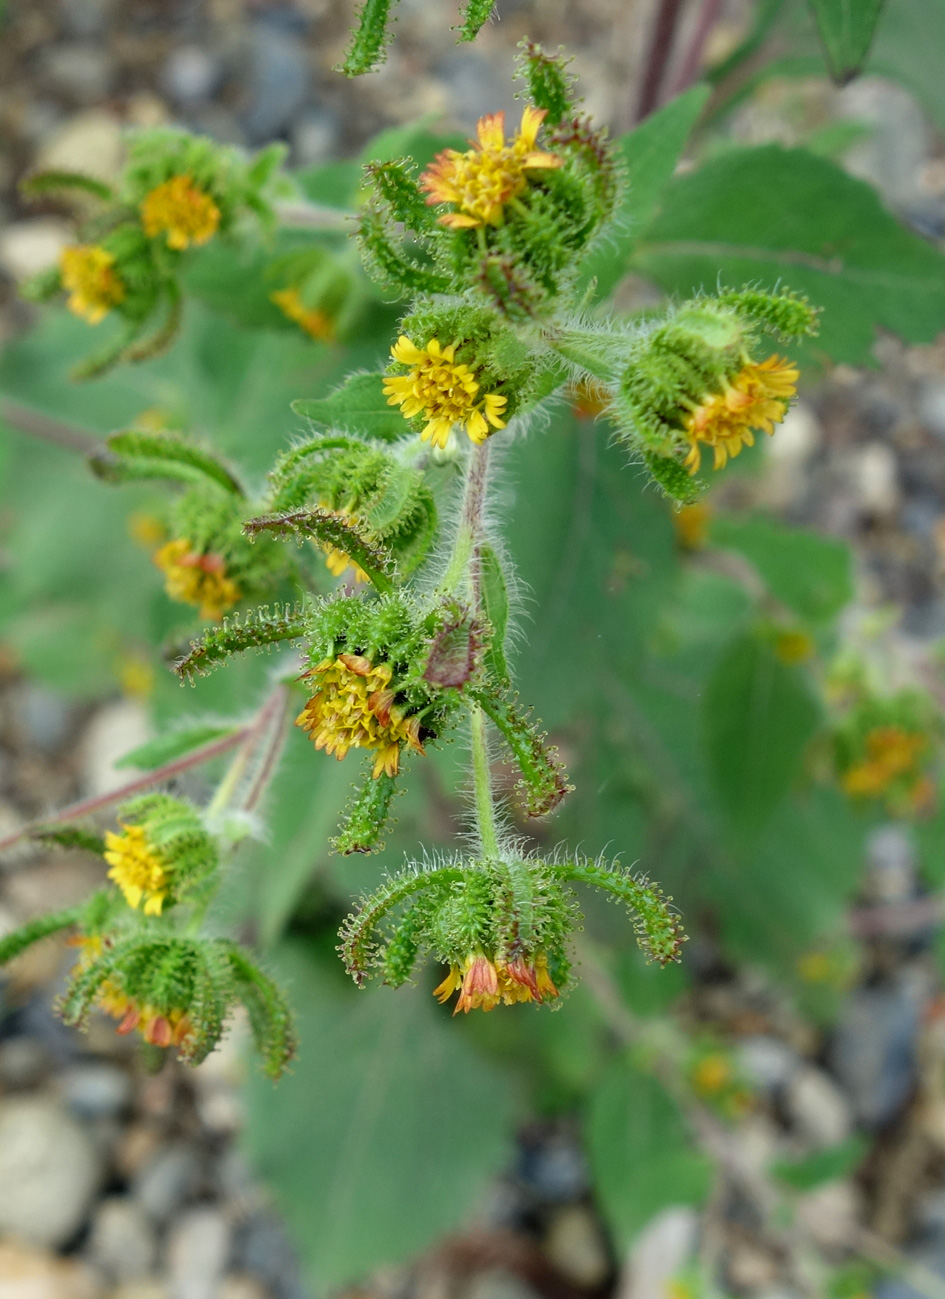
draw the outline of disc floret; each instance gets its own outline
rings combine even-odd
[[[392,349],[391,356],[395,362],[408,368],[407,373],[386,377],[383,390],[389,405],[398,405],[407,420],[422,415],[427,421],[421,432],[422,439],[444,449],[454,426],[459,426],[475,445],[484,442],[493,430],[504,428],[506,423],[503,417],[508,399],[497,391],[480,395],[480,383],[470,366],[456,360],[457,345],[442,346],[437,337],[429,339],[425,346],[419,347],[403,334]]]
[[[116,256],[101,245],[79,244],[66,247],[60,255],[60,270],[62,285],[67,294],[67,305],[70,311],[93,324],[99,324],[111,310],[123,301],[126,295],[126,288],[116,268]]]
[[[221,217],[220,208],[211,195],[194,184],[193,177],[187,173],[173,176],[150,191],[139,205],[143,229],[149,238],[165,237],[167,247],[175,251],[183,251],[191,245],[199,246],[208,242],[218,230]]]
[[[119,811],[119,832],[106,833],[104,857],[109,866],[108,877],[117,886],[129,907],[147,916],[160,916],[195,884],[214,874],[219,862],[215,841],[204,827],[198,812],[188,803],[164,794],[149,794],[124,805]]]

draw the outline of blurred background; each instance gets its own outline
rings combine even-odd
[[[945,1295],[945,1006],[941,978],[945,828],[937,804],[923,817],[851,813],[817,796],[781,809],[762,841],[716,830],[712,800],[687,758],[706,674],[754,599],[746,555],[789,606],[791,581],[757,560],[770,536],[737,530],[752,514],[815,530],[825,548],[789,551],[788,568],[827,575],[793,604],[825,604],[829,631],[811,614],[825,656],[864,652],[888,681],[920,688],[940,706],[945,642],[945,338],[913,347],[879,330],[867,365],[827,364],[812,351],[800,400],[771,444],[681,523],[626,473],[632,508],[612,501],[622,462],[580,404],[541,459],[526,447],[509,466],[510,491],[521,480],[512,550],[536,600],[519,669],[589,796],[566,829],[593,854],[612,842],[674,892],[693,936],[684,971],[654,974],[628,954],[593,998],[581,991],[540,1030],[521,1015],[469,1026],[473,1047],[444,1061],[408,1011],[393,1025],[414,1061],[389,1083],[397,1101],[367,1096],[355,1129],[344,1129],[348,1091],[372,1071],[389,1026],[386,1000],[346,1031],[341,995],[300,962],[298,943],[329,955],[342,898],[377,872],[325,861],[326,815],[281,809],[270,853],[280,883],[243,901],[267,943],[288,931],[297,948],[276,958],[303,1006],[303,1060],[282,1091],[248,1079],[240,1028],[195,1072],[169,1064],[152,1077],[107,1021],[80,1036],[62,1027],[49,1009],[68,959],[56,944],[40,945],[0,980],[0,1299],[300,1299],[329,1292],[383,1299],[665,1299]],[[504,0],[473,45],[455,45],[452,0],[401,0],[390,58],[380,72],[349,82],[333,71],[346,44],[353,6],[328,0],[8,0],[0,5],[0,473],[6,474],[0,524],[0,835],[79,797],[103,794],[129,776],[113,764],[182,707],[148,645],[171,626],[146,555],[118,560],[129,512],[148,498],[108,499],[92,521],[75,507],[86,486],[69,421],[100,433],[153,406],[180,411],[262,469],[293,428],[288,399],[323,390],[353,363],[343,350],[309,360],[304,339],[258,345],[199,315],[175,354],[76,394],[64,369],[87,346],[77,322],[41,325],[14,286],[55,260],[73,228],[60,207],[23,203],[16,184],[30,169],[63,167],[114,178],[125,128],[175,123],[248,148],[284,140],[292,167],[310,169],[357,156],[379,131],[413,123],[470,133],[483,112],[517,111],[510,71],[523,36],[571,51],[587,110],[619,134],[708,69],[721,69],[778,6],[758,0]],[[789,6],[734,75],[716,77],[698,157],[768,142],[803,147],[869,182],[905,228],[936,246],[945,238],[945,5],[892,3],[867,73],[840,89],[827,78],[805,6]],[[647,1053],[624,1009],[685,1033],[678,1069],[718,1123],[698,1144],[661,1098],[614,1064],[621,1040]],[[102,877],[95,859],[32,853],[0,868],[0,931],[84,896]],[[626,709],[602,674],[590,703],[574,685],[566,628],[602,624],[607,656],[647,652],[656,666]],[[449,841],[450,772],[405,805],[401,840]],[[648,84],[657,16],[675,7],[676,35],[659,94]],[[661,301],[654,283],[629,275],[617,300],[628,308]],[[383,1178],[408,1207],[376,1226],[372,1191]],[[321,1086],[305,1036],[352,1069]],[[618,950],[629,945],[619,920],[591,912],[589,929]],[[438,1144],[437,1114],[467,1106],[467,1130]],[[309,806],[310,768],[281,797]],[[382,1145],[373,1170],[350,1132]],[[726,551],[705,549],[716,518]],[[194,393],[212,370],[213,399]],[[201,706],[231,706],[209,691]]]

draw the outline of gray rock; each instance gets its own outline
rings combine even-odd
[[[465,1299],[535,1299],[535,1292],[513,1274],[495,1269],[478,1273],[465,1290]]]
[[[295,1253],[281,1222],[267,1213],[254,1214],[242,1224],[234,1242],[235,1252],[234,1266],[260,1278],[276,1299],[306,1299],[306,1290],[302,1283]]]
[[[35,1087],[50,1066],[50,1056],[45,1047],[33,1037],[23,1035],[11,1038],[0,1044],[0,1087],[7,1091],[17,1091]]]
[[[132,1183],[132,1194],[145,1213],[156,1223],[163,1223],[171,1217],[194,1190],[199,1179],[200,1165],[197,1155],[184,1145],[172,1145],[161,1150],[137,1174]]]
[[[102,1201],[93,1218],[87,1249],[89,1260],[114,1282],[132,1281],[149,1276],[155,1265],[157,1254],[157,1243],[153,1227],[139,1206],[127,1196],[113,1196]]]
[[[678,1206],[665,1209],[650,1221],[636,1239],[619,1278],[615,1293],[616,1299],[650,1299],[667,1294],[670,1281],[687,1266],[696,1247],[699,1229],[699,1217],[693,1208]]]
[[[112,87],[115,70],[107,50],[103,45],[84,41],[76,41],[49,46],[43,52],[41,62],[42,74],[61,92],[79,104],[91,104],[107,97]]]
[[[517,1173],[527,1187],[546,1203],[559,1204],[579,1199],[588,1187],[587,1169],[582,1153],[575,1143],[562,1136],[553,1136],[523,1147]]]
[[[762,1035],[743,1038],[737,1046],[737,1058],[738,1070],[757,1086],[767,1091],[775,1091],[785,1086],[799,1067],[800,1061],[795,1051],[779,1038]]]
[[[58,1103],[44,1098],[13,1098],[0,1103],[0,1235],[8,1233],[38,1246],[58,1249],[72,1238],[85,1220],[102,1176],[101,1160],[95,1145],[81,1126]]]
[[[866,848],[869,876],[868,882],[870,897],[876,903],[895,902],[909,899],[915,896],[917,883],[916,872],[916,848],[908,827],[894,823],[876,828],[868,837]]]
[[[231,1251],[231,1228],[223,1214],[213,1207],[193,1208],[173,1224],[168,1241],[168,1274],[171,1299],[216,1299],[219,1285],[226,1271]]]
[[[62,1077],[60,1084],[63,1098],[69,1108],[77,1117],[89,1119],[113,1118],[125,1111],[131,1102],[133,1086],[129,1075],[119,1067],[102,1062],[83,1062],[68,1070]]]
[[[927,383],[922,389],[919,399],[919,414],[926,427],[939,438],[945,439],[945,380],[934,380]]]
[[[880,1126],[894,1117],[907,1099],[914,1084],[916,1064],[916,1042],[920,1019],[921,996],[904,978],[895,983],[856,990],[846,1002],[836,1027],[830,1050],[831,1066],[851,1100],[857,1120],[870,1127]]]
[[[168,56],[161,75],[162,87],[171,99],[182,105],[188,105],[208,100],[219,85],[223,76],[223,68],[219,58],[211,51],[199,45],[185,45],[173,50]]]
[[[805,1065],[792,1078],[787,1087],[784,1098],[785,1107],[792,1122],[806,1142],[815,1147],[825,1148],[840,1143],[850,1135],[852,1128],[852,1117],[849,1105],[842,1092],[827,1074],[813,1066]]]
[[[273,22],[259,21],[252,26],[247,73],[249,104],[241,120],[248,139],[255,144],[266,142],[288,128],[309,95],[311,77],[304,46],[295,32],[283,29]]]
[[[61,747],[71,728],[73,714],[69,702],[64,696],[38,685],[29,684],[14,694],[13,701],[13,714],[18,727],[27,743],[48,754],[56,753]]]
[[[327,161],[336,153],[340,130],[338,118],[329,110],[311,108],[300,114],[292,125],[290,136],[293,162],[301,167]]]
[[[115,0],[60,0],[60,17],[64,30],[74,37],[85,38],[95,37],[102,33],[115,6]]]

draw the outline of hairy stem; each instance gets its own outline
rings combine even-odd
[[[485,715],[478,704],[473,704],[470,711],[470,723],[475,806],[478,830],[484,856],[490,860],[499,856],[499,838],[492,787],[488,749],[485,726]]]
[[[479,548],[482,538],[482,522],[488,475],[489,445],[488,441],[473,448],[468,462],[462,510],[450,560],[440,588],[444,595],[459,594],[470,600],[475,611],[480,603],[480,573]]]

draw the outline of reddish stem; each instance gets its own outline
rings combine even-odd
[[[677,23],[684,0],[660,0],[649,45],[643,82],[636,114],[636,121],[643,121],[660,103],[660,93],[665,73],[672,51]]]
[[[706,44],[722,10],[723,0],[703,0],[689,45],[684,54],[676,74],[670,85],[670,99],[689,88],[697,80],[702,67]]]

